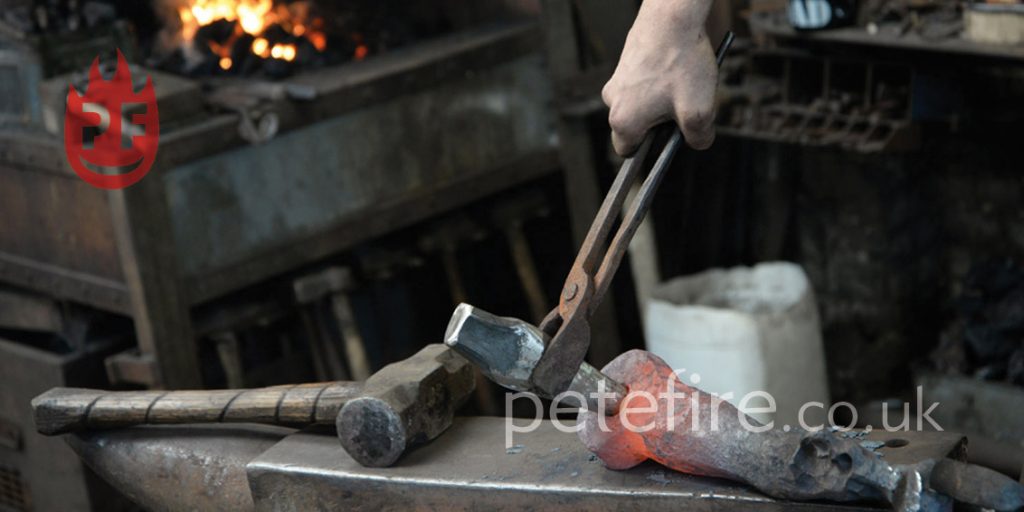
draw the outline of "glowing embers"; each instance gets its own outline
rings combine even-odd
[[[270,75],[284,75],[292,72],[292,63],[306,64],[319,61],[328,49],[328,39],[324,19],[311,2],[303,0],[289,2],[270,0],[183,0],[176,7],[177,28],[174,36],[181,48],[187,72],[195,74],[217,73],[250,74],[260,70]],[[348,59],[361,60],[369,54],[369,48],[356,41],[362,37],[354,33],[350,38],[354,44],[346,44],[333,51],[346,53]]]

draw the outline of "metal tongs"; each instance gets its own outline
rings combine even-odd
[[[564,284],[558,305],[541,321],[540,329],[551,338],[531,376],[532,384],[552,397],[568,389],[573,378],[579,370],[590,344],[590,331],[589,320],[603,298],[635,233],[649,210],[655,193],[663,177],[683,139],[680,131],[674,123],[669,123],[651,132],[671,131],[671,135],[624,217],[610,244],[606,243],[630,188],[635,181],[650,149],[655,133],[648,134],[636,153],[624,161],[590,228]],[[728,31],[716,51],[716,62],[720,66],[735,35]],[[615,414],[620,398],[609,401],[609,414]],[[617,396],[625,390],[608,390]]]

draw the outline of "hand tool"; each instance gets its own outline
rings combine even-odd
[[[219,361],[223,369],[226,383],[228,388],[240,389],[245,387],[245,373],[242,356],[241,344],[237,332],[230,330],[212,332],[209,337],[213,342],[216,348]]]
[[[490,215],[493,222],[503,231],[525,296],[530,307],[531,320],[539,322],[544,318],[548,310],[547,303],[540,278],[533,258],[529,240],[524,229],[524,224],[532,219],[550,216],[550,209],[543,193],[536,192],[521,195],[500,203],[491,208]]]
[[[468,294],[462,271],[463,266],[459,264],[458,255],[460,247],[475,242],[479,242],[486,238],[487,233],[476,222],[465,216],[458,216],[433,223],[428,232],[420,238],[419,247],[425,253],[439,253],[453,303],[458,304],[466,301]],[[497,416],[501,413],[494,388],[478,371],[475,376],[476,382],[476,390],[475,403],[479,413],[488,416]]]
[[[305,276],[294,281],[293,286],[297,303],[309,305],[303,313],[312,317],[308,321],[321,327],[317,332],[311,334],[325,354],[329,354],[328,363],[340,365],[342,362],[337,354],[335,337],[325,325],[323,315],[317,314],[316,303],[327,296],[335,322],[341,333],[348,373],[356,380],[363,380],[371,376],[371,368],[365,349],[365,345],[353,311],[349,294],[355,287],[355,280],[350,269],[345,267],[331,267],[324,270]]]
[[[492,379],[499,376],[505,367],[489,371],[486,360],[499,360],[488,350],[512,350],[529,359],[520,360],[514,379],[495,380],[499,384],[521,391],[529,391],[551,399],[568,390],[581,392],[590,409],[614,415],[627,388],[603,375],[583,361],[590,343],[589,319],[603,298],[632,238],[650,207],[655,192],[683,138],[678,128],[672,124],[668,141],[651,171],[642,183],[609,246],[608,236],[651,145],[652,136],[647,136],[635,155],[626,159],[598,211],[565,282],[559,304],[541,322],[539,331],[516,319],[497,317],[464,304],[458,306],[449,324],[445,341],[478,365]],[[476,343],[495,332],[490,325],[501,328],[518,326],[506,347],[499,343],[492,344]],[[716,60],[720,65],[735,36],[728,31],[716,52]],[[472,341],[459,343],[452,335],[466,329],[483,329],[464,338]],[[566,403],[577,401],[579,397],[567,397]],[[542,342],[537,352],[532,349],[538,341]],[[598,391],[608,391],[598,399]]]
[[[503,387],[517,391],[532,392],[550,400],[557,397],[535,387],[530,377],[542,356],[548,336],[532,325],[516,318],[496,316],[473,306],[464,303],[457,306],[446,330],[445,343],[474,364],[485,376]],[[625,396],[627,389],[585,362],[581,362],[577,372],[573,377],[567,390],[573,392],[564,394],[560,397],[565,405],[581,407],[586,403],[589,409],[604,411],[610,400],[598,400],[599,393],[604,393],[608,398]]]
[[[942,460],[926,460],[913,465],[891,465],[855,440],[823,430],[815,432],[777,428],[759,432],[761,424],[715,396],[685,385],[663,360],[645,351],[635,350],[621,355],[599,371],[584,362],[571,382],[570,390],[586,395],[618,384],[624,395],[619,415],[635,427],[654,426],[644,433],[626,428],[621,418],[604,418],[601,410],[582,410],[578,437],[611,469],[628,469],[650,459],[683,473],[720,477],[749,484],[768,495],[790,500],[883,501],[902,511],[940,510],[949,503],[946,496],[1000,511],[1024,504],[1024,486],[981,467]],[[465,303],[457,308],[444,341],[483,370],[488,377],[511,390],[533,391],[529,378],[543,351],[546,334],[518,319],[497,317]],[[632,398],[646,392],[657,399],[654,405]]]
[[[436,438],[450,425],[456,409],[462,405],[474,389],[473,369],[462,357],[439,344],[431,344],[408,359],[388,365],[363,382],[339,382],[291,385],[243,390],[141,391],[112,392],[72,388],[54,388],[32,400],[37,430],[46,436],[87,429],[112,428],[144,424],[224,423],[237,422],[295,426],[335,424],[341,444],[354,459],[367,466],[379,467],[392,465],[407,447]]]
[[[625,160],[598,212],[579,251],[563,287],[559,305],[544,318],[538,330],[517,319],[497,317],[465,304],[458,306],[449,324],[446,342],[475,363],[498,384],[520,391],[530,391],[547,398],[553,398],[568,390],[581,392],[590,409],[614,415],[627,388],[603,375],[583,361],[590,343],[589,319],[603,298],[632,238],[650,207],[655,191],[682,141],[681,131],[673,124],[669,139],[653,167],[636,194],[609,246],[608,236],[651,145],[652,136],[648,136],[635,154]],[[507,368],[489,369],[487,361],[497,361],[491,350],[512,350],[529,359],[520,360],[512,379],[505,379],[499,375]],[[496,332],[488,327],[513,328],[514,336],[507,338],[507,343],[486,344],[481,342]],[[720,65],[735,36],[728,31],[716,52],[716,60]],[[463,329],[481,330],[467,336],[458,335]],[[566,403],[573,403],[579,397],[568,397]],[[599,401],[597,391],[606,391]],[[533,350],[539,340],[541,348]]]
[[[651,146],[654,135],[647,136],[636,153],[624,161],[590,228],[562,289],[559,305],[546,316],[539,329],[552,337],[530,378],[533,387],[546,395],[552,396],[566,390],[579,369],[590,343],[589,319],[603,298],[632,238],[650,207],[656,190],[682,141],[682,136],[677,126],[672,124],[667,128],[661,128],[655,131],[671,131],[669,139],[650,172],[643,182],[610,243],[608,237]],[[733,40],[733,34],[729,31],[715,53],[719,66]],[[617,400],[611,399],[607,411],[613,415],[617,409]]]

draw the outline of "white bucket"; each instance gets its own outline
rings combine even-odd
[[[750,267],[738,267],[726,270],[716,269],[671,280],[660,285],[653,291],[644,320],[648,350],[661,357],[678,372],[683,381],[707,392],[732,395],[729,401],[739,407],[744,396],[756,391],[768,392],[775,400],[776,414],[761,413],[752,415],[761,422],[775,421],[774,428],[799,427],[798,412],[805,403],[820,402],[824,407],[812,406],[805,409],[805,425],[814,426],[823,423],[829,403],[824,356],[818,315],[812,288],[806,275],[798,265],[782,262],[769,262]],[[767,406],[766,398],[748,398],[747,409]]]

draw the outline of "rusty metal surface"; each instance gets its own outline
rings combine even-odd
[[[957,501],[986,509],[999,510],[1020,510],[1024,505],[1024,485],[1005,475],[988,468],[951,460],[941,460],[936,463],[929,476],[929,485],[940,492],[956,497]]]
[[[868,507],[786,502],[770,499],[749,487],[729,481],[681,474],[649,462],[625,471],[608,470],[571,433],[559,432],[551,421],[541,421],[536,431],[515,435],[513,448],[505,449],[505,419],[489,417],[458,418],[446,434],[434,442],[408,454],[398,465],[387,469],[364,468],[350,458],[330,436],[301,432],[288,437],[249,463],[248,472],[257,510],[336,510],[370,511],[443,509],[448,510],[652,510],[872,510]],[[963,440],[955,434],[907,432],[908,446],[919,447],[913,456],[927,458],[943,457]],[[881,448],[887,458],[904,460],[898,455],[904,448]]]
[[[153,512],[194,510],[199,511],[251,511],[253,507],[244,465],[293,431],[282,427],[254,426],[203,425],[186,427],[174,426],[144,426],[116,430],[88,432],[69,436],[67,441],[87,465],[105,480],[145,509]],[[328,436],[338,450],[336,438]]]
[[[189,302],[202,302],[352,246],[367,237],[413,221],[461,203],[413,196],[421,207],[396,221],[397,212],[386,210],[364,218],[351,218],[356,206],[381,205],[348,197],[352,191],[392,191],[391,199],[402,197],[395,178],[410,178],[426,194],[444,190],[469,199],[555,170],[553,127],[547,107],[551,92],[540,60],[535,54],[539,45],[537,24],[528,22],[465,31],[352,65],[317,71],[288,79],[291,86],[315,89],[315,102],[273,101],[266,107],[281,119],[282,137],[295,141],[319,134],[326,145],[295,144],[254,151],[236,134],[237,115],[213,114],[196,122],[183,122],[161,135],[161,152],[152,179],[168,181],[159,186],[173,205],[185,200],[187,207],[210,207],[217,215],[175,215],[178,234]],[[59,142],[47,133],[0,133],[0,201],[10,221],[0,227],[0,279],[110,311],[132,314],[107,197],[78,180],[68,168]],[[232,229],[233,215],[244,209],[246,219],[269,203],[284,207],[254,218],[255,230]],[[248,241],[266,242],[274,247],[254,243],[224,258],[216,258],[240,243],[236,238],[213,239],[225,228]],[[226,160],[237,160],[242,152],[256,155],[236,163],[243,177],[223,171],[230,163],[209,155],[227,155]],[[243,182],[235,202],[222,195],[235,193],[221,187],[237,179]],[[370,142],[386,145],[386,155],[366,156]],[[192,238],[216,245],[214,253],[189,244]],[[394,137],[411,143],[405,151],[394,151]],[[190,185],[202,192],[190,201],[177,197],[190,191]],[[201,108],[193,101],[169,107],[173,110]],[[254,179],[261,164],[280,167]],[[372,173],[364,158],[385,165]],[[378,122],[375,130],[363,125],[367,118]],[[473,180],[457,181],[474,170]],[[171,225],[158,230],[170,237]],[[475,137],[483,142],[463,144]]]
[[[207,274],[342,222],[345,218],[378,203],[474,172],[491,169],[530,154],[551,149],[552,120],[546,106],[550,93],[539,56],[529,56],[477,72],[472,76],[345,113],[340,116],[287,133],[259,146],[249,146],[185,164],[163,175],[174,220],[174,234],[184,274],[194,276]]]

